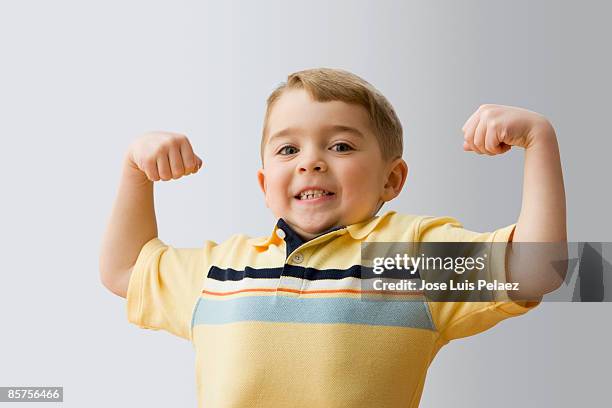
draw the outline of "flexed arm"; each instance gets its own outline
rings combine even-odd
[[[117,195],[101,246],[99,262],[100,277],[103,284],[111,291],[121,297],[126,297],[128,285],[133,267],[143,246],[158,235],[154,204],[153,183],[160,180],[167,181],[198,172],[203,161],[195,154],[187,137],[179,134],[166,132],[150,132],[137,139],[129,148],[124,158],[121,179]]]
[[[566,201],[559,150],[556,135],[552,125],[545,117],[537,113],[520,108],[500,105],[482,105],[467,121],[464,126],[464,150],[480,154],[495,155],[504,153],[514,146],[525,148],[523,196],[521,209],[512,238],[513,243],[508,260],[508,281],[520,283],[521,291],[509,293],[513,299],[535,299],[557,288],[563,280],[565,274],[554,270],[553,265],[556,261],[567,260]]]

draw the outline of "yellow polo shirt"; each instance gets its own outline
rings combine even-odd
[[[400,407],[413,408],[418,406],[428,368],[439,349],[451,340],[479,333],[510,317],[523,314],[539,303],[493,302],[432,302],[425,299],[407,302],[364,301],[361,292],[361,244],[372,242],[507,242],[515,225],[486,233],[467,231],[453,218],[404,215],[391,211],[365,222],[331,230],[305,243],[281,218],[268,237],[254,238],[238,234],[219,244],[207,240],[200,249],[179,249],[168,246],[155,237],[142,248],[131,276],[127,296],[128,321],[144,328],[161,329],[191,341],[196,353],[196,381],[199,407]]]

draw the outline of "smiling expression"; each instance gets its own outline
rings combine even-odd
[[[337,101],[319,102],[314,100],[307,91],[300,89],[290,89],[285,91],[275,103],[270,113],[266,135],[267,139],[263,152],[264,167],[258,171],[258,182],[265,196],[266,204],[278,218],[283,218],[303,239],[309,239],[332,227],[345,226],[367,220],[374,216],[382,204],[398,195],[404,180],[397,185],[397,181],[389,183],[390,174],[395,174],[393,162],[383,160],[380,148],[371,126],[367,110],[363,106]]]

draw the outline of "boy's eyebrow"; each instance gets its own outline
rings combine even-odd
[[[324,132],[334,133],[343,132],[348,132],[362,138],[366,138],[365,137],[362,132],[355,128],[349,126],[343,125],[332,125],[324,127]],[[284,136],[288,136],[299,131],[299,128],[290,127],[279,131],[271,135],[268,141],[270,141],[274,138]]]

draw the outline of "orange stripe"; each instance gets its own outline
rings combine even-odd
[[[206,294],[220,296],[230,295],[243,292],[274,292],[277,290],[275,289],[268,289],[260,288],[258,289],[246,289],[229,292],[216,292],[204,290],[202,290],[202,294]]]
[[[337,293],[369,294],[379,294],[402,295],[422,295],[423,291],[414,291],[406,293],[391,291],[382,291],[372,290],[366,291],[350,289],[328,290],[300,290],[288,288],[269,289],[261,288],[256,288],[254,289],[246,289],[228,292],[215,292],[206,290],[202,290],[202,294],[205,294],[217,296],[225,296],[239,293],[250,292],[274,292],[278,291],[302,294]]]

